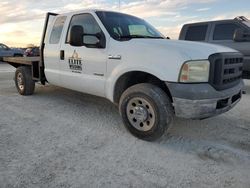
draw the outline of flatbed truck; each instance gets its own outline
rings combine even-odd
[[[242,75],[243,57],[238,51],[225,47],[215,45],[184,41],[170,40],[166,38],[152,26],[142,19],[122,13],[99,10],[84,10],[62,14],[47,13],[40,48],[40,57],[31,57],[15,58],[5,57],[3,60],[16,68],[15,77],[16,88],[21,95],[32,95],[34,91],[36,82],[47,83],[77,91],[107,98],[118,107],[125,126],[134,136],[146,140],[154,140],[162,136],[170,126],[174,116],[191,119],[202,119],[214,116],[230,110],[240,101],[243,87]]]

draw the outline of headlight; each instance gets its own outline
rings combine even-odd
[[[209,78],[209,76],[210,62],[207,60],[199,60],[195,61],[195,60],[193,61],[189,61],[184,63],[181,69],[179,78],[179,82],[187,83],[200,82],[208,82]]]

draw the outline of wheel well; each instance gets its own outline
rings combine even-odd
[[[23,66],[21,65],[16,63],[12,63],[8,62],[8,64],[12,65],[13,67],[18,68],[19,66]]]
[[[115,85],[114,92],[114,96],[113,94],[115,104],[118,104],[121,96],[124,91],[128,88],[136,84],[143,83],[150,83],[159,87],[164,91],[166,92],[166,93],[169,97],[172,103],[172,97],[170,92],[168,88],[165,83],[155,76],[151,74],[145,72],[137,71],[132,71],[134,72],[129,72],[122,75],[117,81]]]

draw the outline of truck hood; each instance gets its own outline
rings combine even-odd
[[[237,52],[237,51],[226,47],[215,45],[198,42],[181,41],[177,40],[151,39],[132,39],[128,41],[122,41],[124,42],[116,41],[111,39],[111,43],[112,48],[109,49],[109,56],[117,56],[121,57],[120,61],[109,59],[108,64],[108,71],[113,71],[113,74],[122,74],[126,72],[133,71],[144,71],[156,76],[160,79],[166,81],[178,81],[179,72],[184,62],[190,60],[196,60],[207,59],[210,55],[215,53],[232,52]]]
[[[210,44],[202,42],[184,41],[178,40],[174,40],[152,39],[135,39],[128,41],[134,46],[139,46],[143,47],[152,48],[152,52],[155,50],[159,50],[170,51],[179,52],[179,53],[187,56],[190,60],[199,59],[207,59],[210,55],[214,53],[231,52],[237,52],[236,50],[226,47],[223,46]]]

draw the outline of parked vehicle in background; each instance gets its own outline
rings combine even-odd
[[[23,51],[19,49],[13,48],[11,48],[4,44],[0,43],[0,58],[3,57],[22,57],[23,55]]]
[[[47,14],[41,43],[40,57],[4,58],[4,60],[16,68],[15,78],[16,88],[21,95],[30,95],[34,93],[35,82],[48,83],[73,90],[107,98],[119,107],[120,114],[127,129],[134,135],[141,139],[152,140],[159,138],[170,126],[174,115],[179,117],[191,119],[203,119],[226,112],[235,106],[241,99],[243,86],[242,75],[243,58],[242,54],[233,49],[222,46],[175,40],[166,40],[164,36],[144,20],[130,15],[115,12],[92,10],[84,10],[60,15],[52,13]],[[230,62],[229,66],[224,62]]]
[[[181,40],[198,41],[211,43],[215,44],[222,45],[235,49],[242,53],[244,55],[243,72],[243,78],[250,78],[250,22],[246,17],[241,16],[234,19],[214,21],[203,22],[197,23],[185,24],[182,28],[179,38]]]
[[[24,53],[24,56],[29,57],[39,56],[40,54],[40,52],[39,47],[30,47],[26,49]]]

